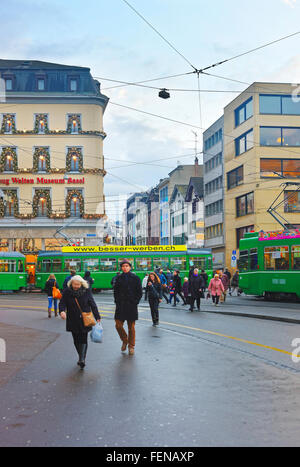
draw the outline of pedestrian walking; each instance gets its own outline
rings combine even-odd
[[[215,274],[214,278],[212,279],[211,280],[209,285],[208,290],[212,297],[213,303],[216,305],[214,306],[219,306],[219,303],[220,297],[224,291],[224,287],[222,282],[219,277],[219,274]]]
[[[158,275],[153,272],[149,274],[148,281],[146,289],[147,290],[148,300],[150,307],[152,320],[153,322],[153,326],[159,325],[159,304],[162,300],[162,287]]]
[[[174,304],[171,306],[176,306],[177,297],[177,293],[181,298],[182,300],[184,305],[186,305],[186,302],[182,293],[182,287],[181,283],[180,272],[179,270],[175,270],[173,276],[174,297]]]
[[[238,296],[240,295],[239,286],[239,271],[237,270],[234,274],[231,281],[231,291],[229,292],[230,296],[236,289],[237,293],[237,297]]]
[[[48,318],[51,318],[52,306],[54,306],[54,308],[55,318],[58,314],[57,309],[58,309],[58,305],[57,298],[53,298],[53,287],[57,287],[57,284],[56,279],[54,274],[50,274],[45,284],[45,285],[44,289],[47,294],[48,300]]]
[[[101,318],[88,283],[79,274],[71,277],[62,295],[59,305],[59,312],[62,319],[66,320],[66,330],[72,333],[74,345],[77,351],[79,358],[77,363],[82,370],[85,366],[85,362],[88,345],[87,341],[88,333],[93,327],[84,327],[83,314],[92,312],[96,321],[100,322]]]
[[[162,295],[165,299],[167,304],[169,303],[169,298],[167,294],[168,289],[167,278],[165,274],[164,274],[162,269],[160,269],[158,275],[158,277],[160,280]]]
[[[193,272],[193,274],[189,282],[189,289],[191,296],[191,303],[189,311],[193,312],[194,308],[195,301],[196,301],[197,307],[197,311],[200,311],[200,307],[202,290],[204,286],[204,282],[203,278],[199,273],[199,271],[196,267]]]
[[[172,274],[169,268],[168,268],[166,272],[167,284],[169,288],[170,282],[172,279]]]
[[[114,299],[116,304],[115,319],[115,326],[122,342],[121,352],[125,352],[128,344],[129,355],[133,355],[135,347],[135,321],[138,320],[138,306],[143,294],[142,285],[139,277],[131,272],[131,263],[127,260],[123,260],[120,264],[122,272],[116,281],[114,289]],[[124,323],[126,319],[128,327],[128,336],[124,328]]]
[[[229,278],[228,274],[224,273],[225,274],[220,273],[220,279],[222,282],[224,289],[222,296],[222,298],[220,300],[225,302],[226,300],[227,291],[228,291],[230,285]],[[222,299],[223,297],[223,301]]]
[[[184,280],[182,287],[183,294],[185,299],[186,303],[188,303],[190,297],[189,296],[189,281],[188,277],[185,277]]]
[[[225,272],[224,270],[223,275],[225,274],[228,278],[229,284],[228,286],[229,294],[232,294],[230,293],[231,291],[231,280],[232,276],[228,268],[225,268]]]
[[[145,293],[144,298],[145,301],[147,301],[147,290],[146,290],[148,282],[149,275],[147,272],[144,278],[143,277],[142,286],[143,292]]]
[[[83,279],[87,281],[89,285],[90,290],[92,290],[92,286],[94,282],[94,280],[91,276],[91,275],[90,271],[86,271],[84,275]]]
[[[204,295],[208,285],[208,274],[206,273],[204,269],[201,270],[201,275],[203,279],[204,283],[204,285],[202,289],[202,298],[204,298]]]
[[[63,283],[63,291],[66,287],[67,289],[67,285],[71,278],[76,275],[76,271],[74,270],[70,270],[70,274],[66,277]]]
[[[169,285],[169,301],[170,305],[174,296],[177,304],[179,301],[179,300],[177,296],[175,298],[175,289],[173,282],[173,279],[171,279]]]

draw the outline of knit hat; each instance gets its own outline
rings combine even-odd
[[[121,268],[123,264],[128,264],[131,268],[132,266],[129,260],[125,259],[121,261],[120,266]]]

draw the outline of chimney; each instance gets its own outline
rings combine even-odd
[[[199,176],[199,164],[198,157],[195,157],[194,170],[196,178],[197,177]]]

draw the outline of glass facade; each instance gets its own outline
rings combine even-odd
[[[260,127],[260,144],[263,146],[285,146],[300,147],[300,127]]]
[[[300,115],[300,97],[296,95],[295,96],[289,95],[266,95],[262,94],[259,98],[260,104],[260,113],[263,114],[291,115]]]

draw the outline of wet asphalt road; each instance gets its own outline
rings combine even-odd
[[[65,323],[59,318],[48,320],[45,296],[29,294],[0,297],[0,324],[14,330],[16,342],[20,343],[28,330],[35,332],[36,345],[42,338],[41,351],[35,350],[34,355],[0,387],[0,446],[108,446],[112,447],[135,446],[299,446],[300,404],[300,364],[292,361],[292,340],[300,336],[300,325],[288,323],[212,313],[215,309],[209,302],[203,301],[201,313],[187,313],[187,307],[174,308],[163,305],[160,312],[160,326],[153,329],[148,305],[142,301],[137,326],[136,354],[132,357],[120,352],[121,343],[114,328],[112,296],[108,293],[95,295],[103,317],[104,340],[102,344],[89,343],[87,367],[81,372],[76,365],[77,357],[70,334],[65,332]],[[279,307],[289,310],[299,310],[299,304],[268,304],[244,298],[230,298],[223,309]],[[8,349],[8,362],[12,349]],[[31,345],[29,334],[27,348]]]

